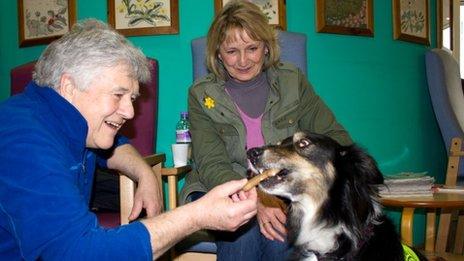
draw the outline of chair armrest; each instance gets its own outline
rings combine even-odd
[[[162,168],[161,171],[161,175],[164,176],[177,176],[188,172],[192,169],[191,165],[185,165],[187,166],[176,167],[166,168]]]
[[[128,224],[129,222],[128,218],[131,210],[134,203],[134,199],[136,184],[131,179],[124,175],[120,175],[119,179],[120,189],[120,220],[121,224]],[[161,184],[161,177],[160,170],[162,165],[165,161],[165,154],[153,154],[143,157],[146,163],[151,166],[159,181],[159,184]]]
[[[157,177],[159,184],[162,184],[162,177],[166,176],[168,185],[168,198],[169,196],[168,205],[169,209],[173,209],[177,207],[177,189],[178,175],[184,174],[190,171],[191,167],[190,165],[179,167],[164,168],[163,166],[166,159],[165,153],[159,153],[157,154],[152,154],[144,157],[145,162],[150,165],[153,171]],[[124,175],[120,175],[120,192],[121,220],[121,224],[126,224],[129,222],[128,217],[132,208],[134,202],[134,198],[136,185],[133,181]]]
[[[164,153],[160,153],[156,154],[152,154],[144,157],[145,162],[149,165],[152,166],[156,165],[160,163],[164,163],[166,159],[166,157]]]
[[[145,161],[150,165],[157,176],[161,184],[161,177],[167,177],[168,189],[168,205],[169,209],[173,209],[177,207],[177,188],[178,176],[188,173],[192,169],[191,165],[186,165],[186,166],[165,168],[163,166],[166,159],[165,154],[162,153],[158,154],[153,154],[145,157]]]

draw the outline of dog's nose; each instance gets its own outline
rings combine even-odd
[[[247,155],[249,159],[252,163],[255,163],[258,158],[262,155],[264,150],[261,148],[252,148],[247,151]]]

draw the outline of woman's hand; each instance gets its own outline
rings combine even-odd
[[[287,230],[285,226],[286,222],[286,214],[282,208],[283,206],[281,201],[275,197],[259,193],[258,208],[257,218],[260,228],[261,233],[269,240],[278,240],[283,242],[287,234]]]

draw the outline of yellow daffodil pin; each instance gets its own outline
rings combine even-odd
[[[210,109],[214,108],[215,104],[215,101],[210,97],[208,96],[204,98],[204,105],[209,109]]]

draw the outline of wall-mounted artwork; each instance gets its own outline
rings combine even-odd
[[[45,44],[57,39],[70,30],[73,23],[75,23],[75,0],[18,0],[19,36],[19,46],[22,47],[40,44]]]
[[[396,39],[418,43],[428,45],[430,44],[429,35],[429,23],[428,0],[393,0],[393,4],[392,8],[393,12],[393,23],[394,39]]]
[[[117,31],[126,36],[146,35],[169,34],[176,34],[179,32],[178,19],[178,0],[108,0],[108,6],[109,22]]]
[[[267,17],[269,21],[269,24],[273,25],[282,30],[286,30],[286,13],[285,0],[248,0],[260,7],[263,12]],[[231,0],[215,0],[215,11],[216,13],[226,4]]]
[[[317,32],[318,32],[353,35],[370,36],[374,36],[373,23],[373,0],[316,0],[316,16]]]

